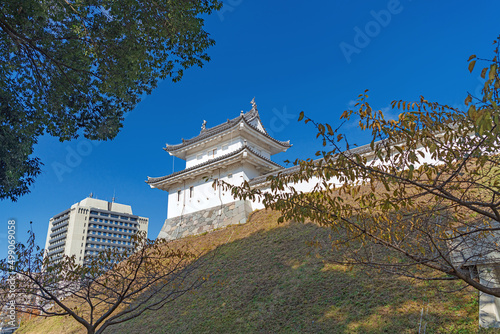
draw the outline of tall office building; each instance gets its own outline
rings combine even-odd
[[[46,255],[53,261],[58,261],[64,255],[70,256],[75,255],[77,263],[83,264],[86,258],[93,256],[110,247],[121,251],[133,247],[130,238],[139,231],[147,232],[149,219],[144,217],[133,215],[131,206],[88,197],[79,202],[74,204],[68,209],[50,218],[45,247]]]

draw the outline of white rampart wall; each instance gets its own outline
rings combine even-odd
[[[230,203],[236,200],[229,192],[222,192],[220,189],[214,190],[212,185],[213,179],[218,178],[230,184],[239,185],[244,181],[250,180],[262,174],[252,165],[244,162],[243,166],[223,169],[219,169],[212,171],[211,175],[206,174],[173,186],[169,190],[167,219],[173,218],[184,214],[188,214],[219,205]],[[242,147],[244,144],[242,137],[236,137],[231,140],[221,142],[217,147],[217,154],[223,155]],[[284,189],[292,187],[299,192],[308,192],[312,191],[319,181],[315,176],[306,182],[295,183],[287,185]],[[188,156],[186,168],[208,161],[207,152],[211,149],[216,148],[215,147],[208,147],[201,152]],[[425,163],[430,164],[439,164],[439,161],[434,161],[428,152],[423,149],[419,150],[424,153],[424,157],[419,156],[420,162],[413,167],[416,168]],[[379,165],[382,163],[379,159],[374,159],[373,155],[369,153],[364,155],[368,160],[368,164]],[[259,150],[269,157],[269,152],[265,151],[260,147],[252,143],[246,143],[259,153]],[[257,200],[251,203],[254,210],[264,208],[264,204]],[[341,186],[337,179],[332,179],[328,181],[330,185]],[[265,185],[263,191],[271,191]],[[222,146],[227,146],[227,150],[222,150]],[[203,153],[201,159],[196,158]],[[210,176],[209,182],[205,179]]]
[[[306,182],[286,184],[284,192],[290,192],[290,188],[293,187],[296,191],[300,193],[304,193],[311,192],[316,186],[320,181],[317,177],[313,177]],[[419,151],[423,153],[425,157],[419,156],[419,163],[414,165],[414,168],[418,168],[424,164],[442,164],[439,161],[432,159],[430,153],[424,149],[420,149]],[[382,164],[382,161],[381,161],[370,154],[366,154],[367,159],[367,163],[376,166]],[[256,201],[252,202],[252,206],[253,210],[263,209],[264,207],[263,203],[257,199]],[[337,187],[343,184],[336,178],[331,178],[328,182],[333,188],[333,186]],[[270,190],[269,186],[265,186],[261,189],[265,192],[269,192]]]

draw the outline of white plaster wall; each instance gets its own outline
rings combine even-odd
[[[293,187],[297,192],[302,193],[307,193],[313,191],[314,187],[321,181],[317,177],[313,177],[307,181],[296,183],[291,183],[285,186],[285,191],[281,192],[290,192],[290,187]],[[443,163],[432,158],[431,155],[427,150],[423,149],[417,150],[424,153],[424,157],[419,155],[419,163],[415,164],[414,168],[418,168],[424,164],[431,164],[438,165]],[[264,209],[265,207],[260,200],[256,200],[252,202],[252,209],[255,210]],[[374,156],[369,156],[367,163],[375,166],[383,164],[379,159],[374,159]],[[333,178],[329,180],[330,186],[341,186],[342,184],[337,178]],[[262,188],[262,192],[270,192],[269,186]],[[322,185],[321,188],[325,188]]]
[[[290,187],[293,187],[297,192],[302,193],[307,193],[312,191],[314,187],[318,184],[319,180],[318,178],[314,177],[307,182],[293,183],[286,185],[285,189],[286,190],[281,193],[286,192],[290,192]],[[252,202],[252,209],[254,210],[258,210],[266,208],[260,200],[256,199],[256,200]],[[271,191],[270,190],[269,186],[267,186],[262,189],[262,191],[267,193]],[[339,184],[332,180],[331,184],[335,183],[338,185]]]
[[[194,153],[189,154],[186,158],[186,169],[206,162],[212,159],[215,159],[219,157],[235,151],[241,148],[244,144],[245,139],[238,135],[233,138],[209,145],[199,149]],[[270,159],[270,152],[264,148],[252,142],[247,140],[247,145],[255,151],[266,158]],[[213,157],[211,153],[215,149],[217,149],[217,152]],[[222,148],[227,147],[227,150]]]
[[[250,124],[256,128],[260,131],[264,133],[265,133],[265,130],[258,118],[254,118],[251,122],[248,123]]]
[[[254,175],[255,171],[245,166],[239,166],[215,171],[210,175],[211,179],[207,182],[204,178],[209,176],[200,177],[176,186],[169,189],[168,204],[168,210],[167,219],[209,208],[219,205],[234,202],[235,200],[229,191],[223,191],[221,187],[213,188],[213,179],[217,178],[230,184],[239,185],[244,181],[249,179],[248,174]],[[193,197],[190,196],[190,187],[193,186]],[[180,189],[180,198],[177,196]]]
[[[262,156],[268,159],[271,159],[271,156],[269,151],[258,145],[254,143],[248,143],[247,145],[256,152]]]
[[[239,136],[234,138],[215,143],[201,148],[194,153],[189,154],[186,158],[186,168],[198,165],[227,154],[235,151],[242,147],[243,141]],[[215,149],[217,149],[217,152],[213,157],[211,153]],[[226,145],[228,149],[223,149]],[[197,158],[200,157],[200,159]]]
[[[173,187],[169,190],[168,207],[168,214],[167,218],[171,218],[216,206],[221,204],[221,199],[223,204],[229,203],[236,200],[231,196],[229,192],[226,194],[216,191],[212,188],[212,182],[205,182],[201,177],[181,185],[180,183],[177,187]],[[221,179],[232,184],[240,184],[245,180],[249,180],[262,175],[254,166],[248,163],[244,162],[242,166],[235,169],[223,171]],[[314,177],[306,182],[294,183],[287,186],[292,187],[299,192],[311,192],[318,183],[319,179]],[[241,137],[236,137],[230,143],[229,141],[221,142],[220,146],[228,144],[228,150],[222,154],[226,154],[241,147],[243,140]],[[430,153],[422,149],[420,151],[424,153],[424,157],[419,156],[419,163],[414,165],[415,169],[425,163],[432,164],[441,164],[441,162],[432,159]],[[381,165],[381,161],[370,156],[364,155],[368,157],[368,163],[375,165]],[[265,206],[257,200],[252,203],[252,210],[261,209]],[[329,180],[330,185],[341,186],[341,183],[334,179]],[[194,194],[193,198],[189,198],[189,187],[194,186]],[[223,177],[229,173],[233,174],[232,180]],[[260,149],[265,152],[261,147],[252,143],[246,143]],[[178,200],[177,190],[181,190],[181,198]],[[270,188],[264,188],[263,191],[270,191]],[[218,175],[212,175],[214,178]],[[220,151],[218,147],[218,155]]]
[[[243,170],[245,173],[245,180],[250,180],[258,176],[261,176],[263,173],[258,170],[257,170],[255,166],[249,163],[244,161],[243,164]]]

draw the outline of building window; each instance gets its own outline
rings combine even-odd
[[[197,160],[201,160],[203,158],[203,154],[199,154],[198,156],[197,154]]]
[[[208,152],[208,156],[212,158],[215,157],[216,153],[217,155],[217,148],[214,149],[209,151]]]
[[[232,174],[228,174],[227,176],[228,178],[232,178],[234,176]]]
[[[192,186],[190,186],[190,198],[192,198],[194,194],[194,187]]]
[[[223,145],[222,148],[223,152],[224,151],[228,149],[228,145]]]
[[[178,196],[178,201],[180,201],[181,197],[181,190],[178,190],[177,194]]]

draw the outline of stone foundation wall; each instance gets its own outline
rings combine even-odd
[[[230,225],[246,223],[247,219],[252,211],[252,206],[250,201],[239,200],[222,206],[218,206],[188,214],[172,218],[166,220],[157,238],[164,238],[168,240],[172,240],[185,237],[191,235],[199,234]]]

